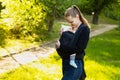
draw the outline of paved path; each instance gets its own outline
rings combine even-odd
[[[103,33],[112,29],[116,28],[118,26],[116,25],[111,25],[107,24],[109,25],[103,24],[98,25],[100,26],[104,26],[101,28],[96,29],[91,32],[90,37],[92,37]]]
[[[19,54],[12,55],[12,57],[5,57],[1,59],[0,60],[0,73],[7,72],[9,70],[11,70],[20,66],[20,64],[25,64],[39,59],[43,57],[45,57],[49,55],[49,54],[54,52],[55,50],[54,45],[56,40],[55,40],[51,42],[49,42],[47,43],[37,47],[32,48],[27,51],[27,50]],[[90,33],[90,37],[92,37],[103,33],[112,29],[116,28],[118,26],[116,25],[109,25],[103,24],[99,26],[105,26],[97,29],[92,30],[91,35]]]

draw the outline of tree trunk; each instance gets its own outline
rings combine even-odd
[[[52,11],[52,15],[48,25],[50,26],[48,26],[48,30],[50,33],[53,29],[54,21],[56,17],[56,13],[57,3],[59,1],[56,0],[56,3]]]
[[[99,15],[96,11],[93,15],[92,23],[94,24],[98,24]]]
[[[48,32],[51,32],[53,29],[54,19],[52,20],[50,20],[48,24]]]

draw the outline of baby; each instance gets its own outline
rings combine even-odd
[[[63,32],[68,31],[73,32],[73,33],[75,32],[71,30],[73,29],[69,26],[62,25],[60,32],[60,34],[61,36]],[[75,68],[77,68],[77,66],[75,62],[75,58],[76,54],[74,53],[75,54],[71,54],[70,57],[70,65],[74,67]],[[60,42],[58,39],[57,44],[57,48],[59,48],[61,43]]]

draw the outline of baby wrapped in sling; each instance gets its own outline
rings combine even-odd
[[[64,48],[65,46],[67,46],[71,44],[71,41],[72,41],[74,34],[76,32],[72,31],[71,27],[69,26],[62,25],[61,29],[60,34],[61,35],[59,41],[58,41],[58,44],[59,44],[59,50],[57,50],[58,54],[64,59],[65,59],[65,58],[68,59],[68,55],[69,55],[69,53],[61,48]],[[74,53],[73,54],[70,54],[69,59],[70,59],[70,63],[69,63],[71,66],[73,66],[74,68],[77,68],[77,66],[75,62],[75,56],[77,55]],[[62,47],[61,47],[62,44]],[[63,46],[64,46],[64,47]]]

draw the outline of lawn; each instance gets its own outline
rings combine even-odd
[[[85,59],[85,68],[87,75],[87,76],[86,80],[120,80],[120,53],[119,55],[120,49],[120,31],[119,31],[115,29],[115,30],[110,31],[98,36],[91,38],[89,42],[88,46],[86,50],[86,55],[84,61]],[[54,53],[52,53],[49,57],[45,58],[41,58],[40,60],[30,63],[26,65],[21,66],[21,67],[8,72],[3,74],[0,74],[0,80],[60,80],[62,76],[61,65],[61,60],[59,56],[58,56],[56,52]]]
[[[86,70],[87,74],[87,79],[85,80],[120,80],[120,53],[119,55],[120,49],[119,50],[120,46],[120,31],[115,29],[116,30],[113,30],[103,34],[96,37],[91,38],[89,44],[87,48],[87,53],[85,59],[86,62],[85,65]]]

